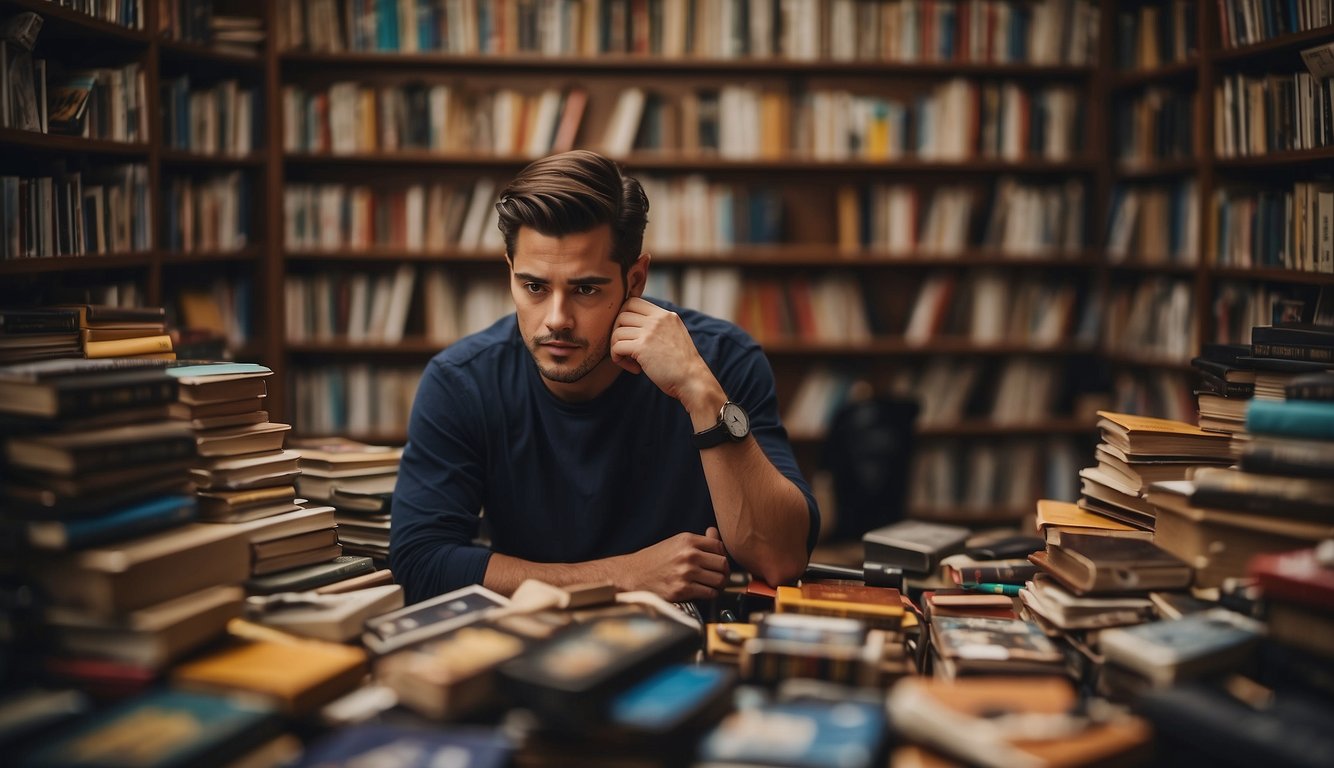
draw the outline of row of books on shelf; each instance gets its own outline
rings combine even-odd
[[[1291,191],[1266,189],[1248,190],[1225,188],[1215,189],[1212,216],[1216,222],[1217,264],[1221,266],[1280,268],[1313,272],[1334,273],[1334,185],[1327,182],[1295,182]]]
[[[500,0],[472,4],[437,0],[417,0],[366,7],[346,0],[287,0],[278,17],[279,48],[329,52],[352,51],[399,53],[435,52],[460,55],[511,55],[529,53],[547,56],[645,55],[671,58],[893,61],[897,62],[944,61],[1081,65],[1091,62],[1096,54],[1097,8],[1084,0],[1043,0],[1037,3],[971,1],[944,5],[916,0],[784,0],[666,0],[653,6],[621,0],[600,4],[573,1],[523,12]]]
[[[888,255],[931,255],[947,258],[975,246],[1019,257],[1079,253],[1084,241],[1084,185],[1077,181],[1051,185],[1026,184],[1007,177],[997,182],[993,195],[985,187],[954,185],[925,189],[905,184],[840,187],[836,194],[837,248],[848,253],[876,252]],[[473,184],[421,183],[390,187],[335,184],[289,183],[285,189],[285,244],[290,251],[327,251],[383,249],[417,251],[456,248],[464,251],[501,248],[492,204],[496,181],[484,177]],[[784,243],[784,213],[791,204],[782,192],[768,188],[713,181],[694,174],[675,178],[643,177],[642,182],[656,212],[645,233],[644,247],[654,253],[722,253],[736,247]]]
[[[261,144],[256,138],[264,135],[262,106],[254,89],[242,87],[236,79],[225,79],[207,88],[192,88],[189,75],[161,81],[162,142],[169,148],[197,154],[245,157]]]
[[[1313,317],[1317,307],[1321,308],[1322,317],[1327,310],[1329,299],[1328,288],[1302,285],[1260,285],[1227,281],[1219,284],[1215,291],[1212,308],[1214,323],[1214,335],[1210,342],[1220,344],[1250,344],[1253,327]]]
[[[1132,98],[1118,101],[1113,110],[1115,144],[1114,151],[1118,163],[1125,168],[1149,166],[1156,162],[1191,159],[1194,155],[1194,127],[1196,120],[1196,106],[1192,93],[1182,93],[1164,88],[1152,87],[1138,93]]]
[[[106,22],[140,30],[145,29],[146,19],[144,5],[144,0],[49,0],[53,5],[68,8]]]
[[[921,158],[925,160],[956,161],[977,158],[1063,161],[1072,159],[1081,148],[1082,125],[1076,89],[1060,86],[1033,88],[1015,82],[977,83],[956,77],[910,100],[824,89],[797,92],[765,86],[731,85],[697,88],[681,94],[667,94],[633,86],[615,92],[591,92],[581,88],[524,91],[461,83],[377,84],[343,80],[318,91],[289,84],[283,88],[284,147],[287,152],[347,154],[409,151],[482,152],[503,156],[539,156],[579,145],[596,146],[611,156],[624,156],[634,151],[671,151],[690,156],[706,151],[727,159],[780,159],[791,156],[828,160]],[[584,124],[586,114],[603,114],[601,126]]]
[[[1334,22],[1334,10],[1326,0],[1281,0],[1277,2],[1263,2],[1259,0],[1221,0],[1219,11],[1219,30],[1220,40],[1223,48],[1236,48],[1259,43],[1283,36],[1324,27]]]
[[[888,383],[892,391],[916,401],[920,409],[917,425],[928,428],[950,427],[965,421],[991,424],[1024,426],[1044,423],[1058,417],[1057,405],[1065,396],[1065,370],[1061,363],[1033,359],[1013,358],[1002,362],[962,361],[936,357],[927,360],[919,366],[898,366]],[[803,376],[784,411],[783,420],[790,434],[805,440],[820,439],[827,435],[835,415],[848,401],[849,395],[859,378],[849,372],[825,366],[816,366]]]
[[[1121,71],[1152,70],[1167,64],[1185,61],[1193,57],[1197,49],[1197,9],[1195,4],[1182,0],[1172,0],[1164,4],[1147,4],[1132,8],[1118,9],[1116,16],[1116,68]]]
[[[873,251],[889,254],[936,255],[947,258],[975,246],[1020,258],[1055,254],[1068,255],[1080,252],[1084,242],[1084,185],[1075,179],[1061,184],[1026,184],[1007,176],[996,181],[993,194],[978,186],[954,185],[937,187],[929,190],[906,184],[877,185],[861,188],[845,186],[838,189],[837,206],[839,249],[846,252]]]
[[[59,172],[55,175],[34,177],[0,176],[0,208],[4,213],[0,226],[0,257],[7,259],[119,253],[149,250],[152,240],[152,216],[146,164],[126,164],[105,166],[86,172]]]
[[[225,15],[216,11],[214,0],[158,0],[157,7],[158,32],[166,38],[204,45],[222,52],[244,55],[258,55],[260,46],[265,38],[263,19],[257,17],[238,15]]]
[[[1195,320],[1194,286],[1189,280],[1155,277],[1129,285],[1114,285],[1107,300],[1105,320],[1103,324],[1105,349],[1138,358],[1186,362],[1198,347],[1199,333]]]
[[[130,62],[119,67],[71,69],[32,56],[31,46],[13,39],[0,40],[0,73],[4,78],[0,85],[0,126],[20,130],[122,142],[147,142],[149,119],[144,70],[139,62]],[[40,31],[40,17],[30,11],[9,18],[5,23],[7,28],[27,23]],[[35,43],[36,31],[27,37]]]
[[[323,272],[312,276],[288,275],[285,280],[286,339],[294,344],[309,340],[342,340],[352,343],[374,342],[393,345],[403,338],[409,313],[414,303],[417,269],[411,265],[402,265],[391,274],[358,272],[336,275]],[[441,301],[457,305],[457,297],[424,296],[423,303],[431,313]],[[426,280],[424,291],[429,292],[445,288],[440,278]],[[429,270],[433,275],[441,270]]]
[[[244,172],[235,171],[202,178],[172,177],[163,196],[165,236],[164,245],[168,250],[178,253],[235,251],[244,248],[250,241],[253,201],[250,194],[251,184]]]
[[[1305,72],[1259,76],[1237,74],[1223,77],[1214,92],[1214,143],[1216,155],[1223,158],[1258,156],[1281,152],[1316,149],[1334,144],[1334,120],[1331,116],[1331,103],[1334,99],[1334,83]]]
[[[921,445],[915,451],[909,488],[909,507],[915,509],[952,511],[951,517],[961,514],[975,516],[979,525],[995,524],[998,512],[1027,508],[1035,497],[1046,495],[1058,498],[1075,498],[1078,488],[1070,481],[1080,453],[1073,441],[1056,438],[1026,440],[1013,439],[991,444],[967,444],[945,441]]]
[[[1170,185],[1119,185],[1113,189],[1106,253],[1109,263],[1171,264],[1192,265],[1197,263],[1201,250],[1199,242],[1199,204],[1198,183],[1193,179],[1185,179]]]
[[[351,365],[347,366],[310,366],[294,371],[292,377],[292,419],[302,433],[308,435],[369,434],[406,435],[408,420],[422,370],[421,366],[401,367]]]

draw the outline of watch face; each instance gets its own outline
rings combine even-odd
[[[720,416],[723,423],[731,436],[736,439],[740,439],[746,436],[749,431],[748,414],[738,405],[728,401],[723,407]]]

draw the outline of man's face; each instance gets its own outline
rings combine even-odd
[[[586,232],[551,238],[525,226],[519,230],[511,263],[511,285],[520,331],[542,377],[557,396],[580,399],[595,396],[608,386],[619,370],[609,359],[610,337],[616,318],[628,294],[619,266],[611,258],[612,238],[608,224]],[[628,276],[632,285],[642,285],[643,266],[637,264]]]

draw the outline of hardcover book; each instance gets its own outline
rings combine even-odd
[[[882,705],[850,698],[846,701],[802,700],[778,702],[740,710],[727,716],[707,735],[700,746],[698,768],[744,765],[765,765],[789,768],[826,768],[833,765],[842,768],[868,768],[881,764],[888,731]]]
[[[1154,544],[1143,540],[1072,533],[1063,535],[1060,546],[1049,547],[1045,561],[1039,563],[1065,585],[1078,594],[1094,594],[1181,588],[1191,585],[1192,573],[1190,566]]]
[[[172,670],[171,679],[175,685],[193,690],[250,693],[270,699],[286,714],[296,716],[306,715],[357,686],[366,673],[366,654],[362,649],[340,644],[300,638],[275,632],[281,639],[249,641],[185,662]]]
[[[1258,555],[1251,560],[1248,571],[1256,580],[1267,598],[1290,602],[1324,611],[1334,610],[1334,568],[1318,556],[1316,548],[1309,547],[1300,550]]]
[[[499,703],[498,666],[522,653],[530,643],[523,637],[483,622],[460,627],[444,636],[380,658],[375,665],[376,680],[398,693],[399,703],[425,716],[438,720],[458,718],[493,708]]]
[[[867,627],[895,630],[899,628],[904,612],[901,595],[897,589],[865,586],[810,583],[796,587],[780,586],[776,588],[775,610],[779,613],[792,613],[855,618],[865,623]]]
[[[1218,608],[1177,619],[1107,630],[1099,636],[1100,647],[1109,662],[1129,669],[1143,676],[1159,687],[1169,686],[1179,681],[1236,669],[1253,655],[1264,632],[1262,624],[1224,608]]]
[[[378,617],[368,622],[362,639],[367,648],[380,656],[444,634],[483,617],[489,610],[509,605],[509,599],[479,585],[471,585]]]
[[[125,701],[76,724],[72,729],[60,733],[17,761],[25,768],[131,768],[203,768],[226,765],[278,733],[281,724],[272,708],[252,698],[215,695],[167,689],[157,691]]]
[[[1060,543],[1061,534],[1069,532],[1089,532],[1107,536],[1115,536],[1153,540],[1153,531],[1141,529],[1082,508],[1072,503],[1046,499],[1037,501],[1037,528],[1045,537],[1048,545]]]
[[[503,768],[509,766],[514,747],[506,737],[494,729],[458,726],[423,728],[378,724],[366,724],[336,731],[312,743],[298,764],[298,768],[359,768],[390,763],[397,768],[438,768],[455,765],[468,768]]]
[[[941,557],[961,550],[971,532],[963,527],[913,520],[907,520],[867,532],[863,537],[864,560],[901,568],[906,571],[926,574],[934,571]]]
[[[344,555],[325,562],[290,569],[271,574],[255,576],[245,581],[247,592],[251,594],[267,595],[277,592],[311,590],[334,582],[372,572],[376,569],[370,557]],[[250,555],[247,551],[247,562]]]
[[[254,621],[297,635],[332,642],[347,643],[360,635],[367,620],[403,607],[402,586],[390,584],[345,593],[321,594],[310,592],[291,592],[262,596],[252,596],[246,600],[245,609],[247,617]]]
[[[940,617],[933,621],[931,627],[931,641],[940,661],[940,671],[947,679],[974,673],[991,674],[1061,674],[1064,657],[1036,625],[1024,621],[965,617]]]
[[[1229,435],[1208,432],[1190,424],[1172,420],[1106,411],[1098,411],[1099,420],[1097,425],[1105,442],[1119,450],[1127,457],[1199,457],[1224,459],[1230,456],[1231,439]]]

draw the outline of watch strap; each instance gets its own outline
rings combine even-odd
[[[701,450],[714,447],[732,439],[731,434],[724,423],[720,420],[714,426],[692,435],[692,440],[696,448]]]

